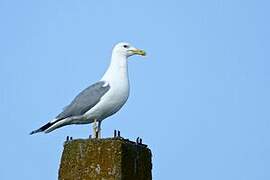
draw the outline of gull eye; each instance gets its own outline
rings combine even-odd
[[[129,46],[127,45],[123,45],[124,48],[129,48]]]

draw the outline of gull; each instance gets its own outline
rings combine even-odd
[[[106,118],[114,114],[121,109],[121,108],[126,102],[129,96],[129,92],[128,63],[127,61],[130,56],[137,55],[145,56],[146,55],[145,51],[136,48],[132,46],[129,43],[121,42],[114,46],[111,57],[111,61],[109,66],[107,70],[101,79],[97,82],[91,85],[78,94],[70,104],[58,115],[51,121],[39,128],[31,132],[30,135],[41,132],[48,133],[54,130],[67,125],[76,124],[86,124],[93,123],[93,131],[92,138],[101,138],[101,122]]]

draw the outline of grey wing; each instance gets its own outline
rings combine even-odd
[[[77,95],[73,101],[65,108],[63,112],[59,114],[56,118],[58,119],[62,119],[73,116],[77,116],[82,115],[96,105],[100,100],[103,95],[107,93],[110,88],[109,83],[106,87],[104,81],[100,81],[90,86]]]

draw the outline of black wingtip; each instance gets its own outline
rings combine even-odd
[[[28,134],[31,135],[32,135],[41,131],[35,130],[33,131],[32,131]]]
[[[32,135],[36,133],[43,132],[44,131],[52,125],[55,123],[50,122],[46,124],[38,129],[33,131],[28,134],[31,135]]]

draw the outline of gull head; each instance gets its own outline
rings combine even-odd
[[[146,52],[145,51],[134,47],[128,43],[124,42],[119,42],[121,43],[116,44],[113,49],[113,53],[118,53],[116,54],[122,55],[128,57],[132,56],[133,55],[137,55],[146,56]]]

